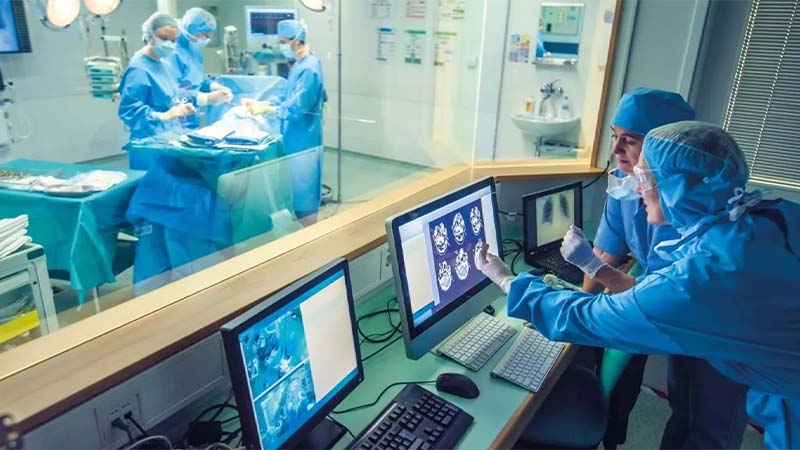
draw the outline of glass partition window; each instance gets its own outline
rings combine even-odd
[[[593,142],[615,1],[586,2],[580,18],[549,27],[552,35],[580,29],[580,41],[574,44],[578,63],[567,66],[534,65],[535,53],[522,51],[535,35],[543,5],[511,0],[510,11],[497,11],[489,0],[333,2],[318,13],[293,0],[223,0],[202,2],[175,0],[177,21],[153,14],[154,2],[123,2],[110,19],[86,18],[87,33],[73,26],[59,34],[34,21],[36,15],[28,11],[29,30],[38,48],[20,64],[20,55],[0,55],[0,65],[13,86],[0,94],[13,100],[7,110],[11,134],[0,134],[0,220],[0,236],[26,245],[8,255],[0,252],[0,309],[0,359],[22,353],[26,343],[128,302],[145,301],[165,286],[281,238],[440,169],[476,160],[479,133],[495,135],[496,160],[588,156]],[[508,30],[509,54],[492,61],[502,46],[498,26]],[[539,114],[521,117],[530,123],[519,125],[512,119],[527,107]],[[535,148],[529,134],[518,127],[531,127],[542,137]],[[489,14],[508,17],[508,23],[488,22]],[[52,337],[53,352],[63,351],[60,341]]]

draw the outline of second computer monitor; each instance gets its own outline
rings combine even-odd
[[[316,271],[263,301],[222,327],[221,331],[246,447],[259,449],[327,447],[345,432],[324,419],[326,415],[364,379],[355,325],[354,306],[347,262],[339,260]]]
[[[418,359],[479,312],[496,298],[498,291],[486,288],[492,284],[476,267],[477,254],[482,246],[489,244],[492,253],[502,254],[495,185],[493,178],[486,178],[388,219],[386,223],[407,357]]]

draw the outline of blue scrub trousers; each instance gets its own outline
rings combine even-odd
[[[668,377],[668,396],[672,414],[666,425],[660,447],[662,449],[737,449],[741,447],[743,436],[747,423],[747,415],[745,405],[748,387],[731,380],[720,373],[704,360],[691,357],[674,355],[669,358]]]

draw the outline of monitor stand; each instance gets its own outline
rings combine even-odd
[[[345,429],[340,425],[327,418],[325,418],[315,427],[297,444],[296,449],[304,449],[327,450],[333,448],[334,444],[346,433]]]

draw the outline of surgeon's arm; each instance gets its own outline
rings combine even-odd
[[[617,293],[625,291],[633,287],[636,278],[630,276],[624,271],[616,268],[621,266],[626,257],[605,252],[595,247],[593,250],[596,255],[604,261],[608,265],[599,269],[593,279],[587,275],[584,276],[583,291],[593,294],[601,293],[606,287],[612,293]]]
[[[651,353],[682,354],[686,353],[672,338],[655,325],[654,321],[643,313],[636,299],[638,288],[614,295],[605,294],[593,295],[587,293],[556,289],[544,283],[540,278],[522,273],[511,284],[508,297],[508,312],[509,316],[531,321],[537,330],[549,339],[583,345],[610,347],[637,354]],[[656,290],[658,294],[648,293],[649,297],[670,301],[677,297],[665,283],[649,283],[648,290]]]
[[[121,84],[121,94],[118,114],[121,120],[132,130],[154,130],[161,121],[161,112],[156,111],[143,100],[148,99],[151,88],[149,79],[142,69],[136,68],[129,68],[125,75]]]

